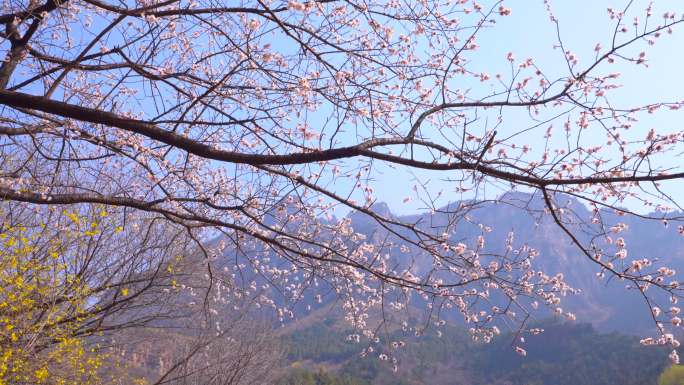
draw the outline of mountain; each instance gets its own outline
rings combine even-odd
[[[390,361],[384,361],[375,356],[362,357],[358,355],[359,345],[345,340],[346,332],[334,318],[328,317],[303,329],[291,331],[283,336],[283,343],[289,350],[290,372],[281,378],[279,385],[417,385],[421,384],[442,385],[647,385],[655,384],[659,375],[667,366],[667,353],[661,349],[641,346],[637,338],[616,333],[600,334],[590,324],[576,323],[564,323],[548,320],[534,325],[545,330],[544,334],[530,337],[526,343],[527,353],[524,357],[514,353],[512,343],[517,337],[513,334],[504,334],[490,344],[473,343],[464,329],[449,326],[440,337],[431,332],[420,337],[407,337],[398,332],[392,333],[392,338],[405,339],[406,346],[393,353],[399,363],[395,372]]]
[[[538,250],[540,254],[535,260],[534,267],[544,271],[548,274],[563,273],[567,282],[582,293],[564,298],[562,306],[577,315],[579,320],[589,322],[602,331],[616,331],[637,334],[654,332],[654,325],[648,309],[642,296],[634,290],[625,290],[625,283],[615,279],[597,279],[598,266],[586,257],[548,214],[544,214],[545,203],[539,194],[513,192],[502,195],[498,200],[479,202],[467,201],[451,203],[432,212],[405,216],[395,216],[385,203],[377,203],[372,207],[386,217],[409,223],[417,224],[422,229],[439,235],[455,216],[462,217],[450,237],[453,242],[472,242],[482,231],[482,225],[492,230],[486,236],[487,252],[504,252],[507,237],[513,231],[516,245],[526,244]],[[665,226],[662,220],[645,219],[631,215],[621,215],[613,210],[601,209],[599,213],[602,221],[610,226],[621,223],[626,225],[619,235],[610,234],[613,238],[624,237],[630,254],[625,261],[647,257],[676,270],[684,272],[684,238],[673,225]],[[574,197],[559,195],[554,197],[557,205],[565,210],[567,220],[575,222],[568,224],[580,241],[588,243],[591,239],[589,232],[597,230],[589,224],[580,224],[580,220],[588,222],[594,214]],[[348,214],[354,230],[367,236],[369,240],[402,242],[369,216],[356,212]],[[412,261],[419,269],[428,270],[433,260],[415,247],[409,247]],[[652,213],[650,217],[661,218],[676,217],[681,213]],[[669,308],[668,297],[655,296],[661,308]],[[412,233],[398,227],[391,228],[404,237],[412,238]],[[400,261],[407,257],[393,253],[393,261]],[[604,238],[598,238],[593,241],[600,245]],[[603,245],[609,252],[612,247]],[[467,215],[468,221],[462,218]]]
[[[501,254],[506,252],[507,242],[512,232],[514,248],[526,245],[540,251],[534,261],[534,268],[551,275],[563,272],[565,281],[581,292],[563,298],[562,308],[576,314],[579,321],[590,323],[600,331],[614,331],[642,335],[655,333],[655,327],[643,297],[635,290],[625,290],[626,283],[614,278],[598,278],[599,267],[583,253],[545,211],[546,205],[541,195],[509,191],[493,201],[457,201],[429,212],[412,215],[395,215],[384,202],[377,202],[370,208],[380,216],[400,222],[414,224],[423,231],[441,235],[448,226],[450,240],[455,243],[462,242],[473,248],[476,236],[485,233],[487,253]],[[659,212],[650,214],[655,220],[632,215],[622,215],[614,210],[602,209],[597,212],[607,228],[621,223],[621,233],[596,236],[597,226],[590,221],[596,214],[574,197],[558,194],[553,197],[556,205],[565,211],[563,219],[579,240],[586,244],[592,242],[609,254],[615,252],[615,246],[605,243],[606,235],[616,239],[622,236],[628,246],[629,254],[624,263],[647,256],[655,261],[653,269],[663,264],[684,273],[684,238],[673,224],[664,225],[663,218],[672,218],[682,215],[676,212],[666,214]],[[351,212],[344,218],[319,219],[333,230],[338,220],[349,220],[355,232],[363,234],[368,243],[406,245],[408,252],[400,252],[398,247],[384,248],[377,252],[390,253],[390,262],[400,270],[410,264],[415,271],[424,272],[432,268],[433,258],[407,240],[416,240],[416,235],[406,228],[393,224],[381,224],[372,217],[360,212]],[[303,293],[289,290],[289,285],[279,289],[272,297],[277,307],[287,307],[293,310],[294,317],[290,322],[300,319],[311,309],[317,309],[329,302],[337,300],[336,292],[322,279]],[[265,223],[278,228],[309,228],[308,224],[284,218],[303,209],[294,198],[284,200],[263,218]],[[240,245],[240,252],[248,256],[257,255],[270,258],[272,266],[289,269],[291,262],[279,259],[274,251],[263,247],[250,250],[244,245]],[[653,295],[657,305],[664,309],[670,308],[669,299],[653,289],[648,293]],[[243,270],[238,277],[246,283],[253,281],[267,283],[248,270]],[[235,263],[235,249],[229,248],[225,254],[230,256],[228,264]],[[460,313],[454,312],[448,319],[455,322],[462,321]],[[324,240],[330,234],[318,233],[311,236]],[[543,318],[551,315],[550,311],[542,310],[538,316]]]

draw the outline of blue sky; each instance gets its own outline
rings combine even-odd
[[[500,19],[496,26],[481,33],[478,42],[481,47],[480,52],[472,56],[475,63],[492,76],[496,73],[510,74],[510,66],[506,59],[507,52],[513,52],[517,60],[532,56],[538,65],[552,78],[567,76],[568,71],[562,51],[554,47],[557,43],[555,26],[549,19],[543,1],[523,0],[509,1],[505,4],[513,10],[511,16]],[[674,33],[660,38],[653,47],[641,42],[623,52],[634,54],[646,49],[649,68],[622,63],[597,68],[602,72],[620,72],[622,87],[611,94],[610,101],[619,107],[632,107],[653,101],[676,101],[684,99],[682,72],[684,37],[683,28],[675,28]],[[600,43],[604,48],[610,45],[616,23],[608,17],[607,8],[622,9],[625,5],[625,1],[554,1],[551,5],[559,21],[561,36],[565,48],[577,54],[580,59],[578,68],[584,68],[593,62],[595,44]],[[443,180],[449,176],[442,172],[410,171],[403,167],[394,169],[382,164],[376,175],[377,182],[373,184],[378,200],[387,202],[394,213],[407,214],[426,209],[425,205],[415,198],[409,205],[402,202],[406,196],[417,197],[410,189],[415,184],[426,184],[433,197],[439,191],[443,191],[442,204],[461,198],[460,194],[454,193],[454,184]],[[681,129],[682,111],[666,111],[644,117],[628,133],[623,133],[626,138],[643,139],[650,128],[655,128],[660,132],[673,132]],[[531,125],[526,113],[510,113],[500,128],[498,135]],[[675,8],[682,3],[675,1],[661,1],[654,7],[652,20],[648,24],[663,23],[662,14],[666,11],[679,11]],[[520,144],[526,143],[537,149],[542,148],[545,142],[537,129],[533,134],[520,137]],[[584,136],[585,143],[593,142],[604,143],[606,135],[600,128],[590,128]],[[643,19],[648,1],[634,1],[630,13]],[[666,191],[680,195],[684,192],[684,182],[674,181],[666,184]],[[506,186],[499,189],[490,186],[489,190],[481,192],[483,196],[490,198],[505,192]],[[667,165],[677,166],[681,159],[672,155],[660,161]],[[623,205],[638,211],[650,211],[633,202],[624,202]],[[631,27],[632,17],[627,17],[627,25]]]
[[[479,51],[467,56],[472,62],[471,69],[477,69],[493,76],[499,72],[506,78],[510,75],[511,67],[505,56],[513,51],[517,63],[528,57],[534,58],[537,65],[552,79],[569,76],[562,50],[553,47],[557,44],[555,25],[550,21],[543,0],[506,0],[505,5],[513,10],[509,17],[498,17],[495,27],[484,29],[478,36]],[[596,68],[599,73],[620,72],[622,88],[612,92],[610,99],[617,106],[627,108],[655,101],[677,101],[684,98],[680,85],[684,85],[681,75],[684,41],[684,28],[675,28],[674,35],[661,37],[655,46],[650,47],[641,42],[624,52],[634,54],[646,49],[649,68],[622,63]],[[580,58],[578,68],[584,68],[593,62],[595,44],[600,43],[604,48],[610,46],[616,22],[608,18],[607,8],[622,9],[627,1],[556,0],[550,4],[560,23],[560,32],[565,48],[577,54]],[[443,194],[437,205],[473,196],[469,193],[462,195],[455,192],[455,183],[445,181],[456,173],[420,171],[375,162],[374,181],[370,183],[378,200],[386,202],[395,213],[406,214],[427,209],[411,188],[415,185],[425,185],[430,196],[435,197],[441,190]],[[683,111],[659,113],[645,117],[628,132],[623,133],[626,138],[642,139],[652,127],[661,132],[672,132],[680,130]],[[506,109],[504,122],[498,129],[498,139],[534,124],[523,110]],[[516,144],[529,144],[534,151],[540,152],[544,148],[543,127],[516,137]],[[673,7],[684,6],[680,1],[660,0],[654,7],[651,25],[662,22],[662,14],[666,11],[679,11]],[[472,95],[487,95],[495,82],[483,83],[473,79],[458,87],[472,88]],[[583,133],[584,143],[604,143],[606,134],[599,128],[593,127]],[[629,28],[633,15],[642,18],[649,1],[637,0],[633,4],[626,21]],[[509,187],[489,185],[486,190],[479,192],[479,197],[493,198],[506,191]],[[667,191],[681,196],[684,191],[684,182],[674,181],[667,184]],[[331,189],[343,196],[353,187],[346,181],[340,181]],[[667,158],[659,159],[662,164],[677,166],[681,159],[672,154]],[[351,129],[347,136],[339,145],[350,144],[356,139]],[[552,147],[562,147],[564,138],[557,134]],[[645,210],[632,202],[625,202],[626,206],[641,211]],[[358,160],[343,162],[350,167],[357,165]],[[408,196],[415,199],[407,205],[402,201]],[[423,134],[430,136],[430,128],[426,127]],[[406,132],[406,127],[400,127],[397,131]],[[95,24],[100,28],[101,21],[96,20]],[[222,164],[228,171],[231,165]],[[281,41],[272,41],[276,46]],[[319,111],[322,116],[327,111]],[[425,53],[430,53],[426,46]]]

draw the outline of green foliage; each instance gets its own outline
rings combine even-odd
[[[607,334],[598,334],[589,324],[569,324],[548,323],[539,326],[546,330],[542,335],[528,336],[524,345],[527,352],[526,358],[511,353],[511,337],[498,338],[493,344],[481,347],[475,360],[477,371],[485,375],[482,384],[486,384],[496,379],[505,379],[515,384],[540,385],[552,383],[557,385],[584,384],[600,385],[604,384],[639,385],[654,383],[667,362],[666,353],[663,349],[641,346],[636,338],[626,336],[615,333]]]
[[[393,372],[389,363],[374,356],[362,358],[357,354],[363,346],[347,342],[345,338],[348,333],[337,329],[332,325],[316,324],[304,331],[298,331],[288,336],[289,342],[299,344],[291,348],[290,357],[338,367],[335,373],[346,378],[376,385],[403,384],[423,384],[428,377],[431,384],[463,384],[474,385],[497,384],[532,385],[573,385],[578,384],[607,385],[639,385],[654,384],[667,364],[667,352],[659,348],[641,346],[636,338],[615,333],[599,334],[588,324],[547,322],[534,326],[546,329],[542,335],[526,337],[525,347],[528,356],[522,357],[513,352],[514,335],[501,335],[491,344],[474,344],[465,332],[458,328],[444,328],[441,337],[429,332],[418,338],[404,335],[398,331],[386,336],[385,340],[406,340],[409,345],[394,352],[399,362],[398,373]],[[680,378],[671,373],[681,367],[676,367],[663,373],[659,385],[684,385],[684,368]],[[308,380],[301,380],[303,385],[326,383],[318,373],[306,372]],[[383,349],[383,345],[375,345],[375,351],[378,355]],[[661,382],[671,378],[679,378],[680,382]]]
[[[336,362],[347,359],[352,356],[359,353],[361,349],[358,345],[347,341],[346,336],[352,333],[334,329],[331,325],[327,326],[324,324],[316,324],[306,329],[297,331],[291,334],[285,338],[285,344],[289,347],[288,352],[288,358],[294,361],[307,360],[314,360],[318,362],[327,361],[332,361]]]
[[[315,372],[304,369],[293,369],[283,378],[278,383],[278,385],[371,385],[367,382],[347,375],[338,375],[326,372],[322,368]]]
[[[678,365],[672,365],[663,372],[658,379],[658,385],[684,385],[684,366]]]

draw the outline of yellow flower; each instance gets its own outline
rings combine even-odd
[[[35,371],[34,374],[38,382],[42,382],[46,380],[49,374],[49,372],[47,368],[44,367],[40,369]]]
[[[121,290],[121,294],[124,296],[128,296],[129,290],[128,288],[122,288]]]
[[[69,219],[76,224],[79,224],[80,222],[80,220],[77,215],[73,213],[69,213],[67,212],[66,214]]]
[[[5,246],[9,248],[13,247],[16,243],[16,239],[15,237],[11,237],[6,241]]]

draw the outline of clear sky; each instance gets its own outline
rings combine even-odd
[[[567,77],[568,71],[562,50],[554,47],[558,43],[555,24],[550,21],[544,0],[505,0],[505,6],[512,9],[512,15],[505,17],[497,17],[497,24],[480,32],[477,42],[481,48],[474,54],[469,54],[467,58],[473,62],[472,67],[493,76],[500,72],[505,79],[510,78],[511,67],[506,57],[509,52],[513,53],[517,63],[529,57],[552,79]],[[672,36],[663,36],[652,48],[641,42],[625,52],[634,54],[646,49],[648,68],[618,62],[610,67],[601,66],[597,69],[600,73],[617,72],[623,73],[620,79],[621,88],[611,92],[610,100],[617,106],[627,108],[658,101],[678,101],[684,99],[684,81],[681,75],[684,62],[684,29],[681,25]],[[593,62],[595,45],[599,42],[604,48],[610,46],[615,24],[608,16],[607,8],[622,9],[628,1],[622,0],[599,1],[581,0],[555,0],[550,3],[554,13],[559,20],[560,32],[565,49],[572,51],[579,57],[578,69],[585,68]],[[444,204],[462,197],[454,192],[456,185],[446,180],[456,174],[445,172],[429,172],[391,166],[375,161],[375,181],[371,183],[377,199],[388,203],[392,211],[399,214],[414,213],[426,207],[412,190],[413,185],[420,184],[426,185],[430,195],[434,197],[440,191],[444,192],[437,204]],[[626,138],[643,139],[652,127],[663,133],[680,130],[684,110],[673,112],[662,112],[644,117],[628,132],[623,133]],[[504,123],[498,129],[498,138],[504,137],[534,124],[524,109],[506,109]],[[673,0],[658,0],[655,5],[650,25],[662,23],[662,14],[666,11],[684,12],[684,2]],[[542,152],[545,141],[540,133],[546,128],[542,127],[529,133],[516,137],[516,145],[530,144],[533,151]],[[464,89],[471,88],[471,95],[487,95],[495,82],[481,83],[474,78],[460,86]],[[584,134],[584,143],[604,144],[607,133],[597,127],[590,127]],[[649,0],[635,0],[625,23],[630,27],[633,16],[643,19]],[[684,197],[684,181],[668,182],[667,191]],[[506,191],[507,187],[490,186],[489,190],[480,192],[487,198],[495,197]],[[343,197],[351,188],[347,180],[332,188]],[[680,158],[671,153],[669,158],[660,160],[664,165],[679,166]],[[564,138],[560,133],[554,137],[556,147],[563,147]],[[355,165],[359,160],[349,160],[345,165]],[[409,204],[403,202],[406,197],[414,198]],[[407,127],[399,127],[398,131],[407,133]],[[352,137],[339,145],[351,144]],[[430,136],[427,126],[423,134]],[[216,166],[230,168],[230,165],[222,164]],[[429,54],[429,48],[425,47],[425,53]],[[462,198],[471,198],[466,193]],[[274,45],[283,43],[275,40]],[[344,209],[337,214],[344,214]],[[142,108],[153,108],[149,105]],[[641,209],[635,205],[633,209]]]
[[[504,4],[512,9],[511,17],[499,18],[497,25],[481,33],[478,42],[481,48],[479,53],[471,56],[483,70],[493,75],[500,72],[505,76],[510,73],[510,66],[506,59],[507,52],[513,52],[517,61],[531,56],[550,78],[567,76],[568,72],[562,51],[554,47],[557,43],[555,25],[550,21],[543,0],[509,0]],[[678,101],[684,99],[684,81],[682,77],[684,38],[684,28],[675,28],[674,34],[661,37],[653,47],[640,42],[626,52],[634,54],[646,49],[649,68],[616,62],[610,67],[598,68],[604,72],[620,72],[622,87],[611,94],[610,101],[621,107],[632,107],[646,103],[660,101]],[[584,68],[593,62],[595,45],[600,42],[604,49],[610,45],[616,23],[608,18],[607,8],[611,7],[620,11],[625,5],[626,1],[576,1],[563,0],[552,2],[551,6],[560,23],[560,32],[565,49],[576,53],[579,58],[579,68]],[[376,175],[377,182],[373,184],[378,200],[387,202],[394,213],[407,214],[425,209],[425,205],[415,199],[409,204],[402,202],[406,196],[414,196],[410,188],[417,183],[426,184],[432,195],[441,190],[444,198],[439,202],[444,203],[460,196],[453,193],[454,185],[444,180],[449,174],[442,172],[411,172],[403,167],[392,169],[383,164]],[[624,137],[643,139],[652,127],[661,132],[680,131],[683,111],[670,112],[666,111],[644,117]],[[499,129],[498,136],[532,125],[527,113],[513,112]],[[665,11],[684,11],[684,4],[678,1],[658,1],[649,25],[655,25],[663,22],[662,16]],[[537,149],[544,147],[544,140],[537,129],[534,134],[520,137],[520,144],[526,143]],[[606,132],[597,128],[589,128],[584,142],[595,141],[600,144],[605,142]],[[649,1],[635,1],[631,9],[632,15],[643,19]],[[667,191],[681,195],[684,191],[684,181],[674,181],[667,184]],[[681,159],[672,154],[670,158],[661,160],[666,164],[677,167]],[[500,195],[503,190],[491,189],[485,193],[489,197]],[[627,17],[627,24],[630,28],[634,17]],[[628,207],[642,211],[638,206],[626,203]]]

